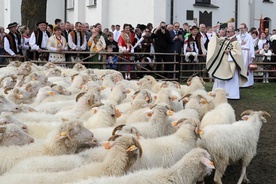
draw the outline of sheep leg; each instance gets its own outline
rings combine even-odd
[[[228,161],[223,159],[214,159],[215,163],[218,163],[216,164],[215,165],[215,169],[216,167],[214,179],[215,184],[222,184],[222,183],[221,179],[225,171],[228,164]]]
[[[246,166],[242,166],[242,170],[241,175],[239,179],[237,184],[246,183],[250,183],[250,180],[247,178],[246,173]]]

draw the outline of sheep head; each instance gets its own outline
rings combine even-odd
[[[243,112],[242,112],[240,116],[245,119],[247,120],[248,119],[253,115],[256,114],[258,114],[260,119],[263,123],[266,123],[267,121],[265,117],[265,116],[270,117],[271,117],[271,115],[265,111],[259,111],[247,110]],[[246,118],[243,117],[246,116]]]
[[[142,138],[140,131],[136,128],[132,126],[121,125],[117,125],[119,126],[115,127],[112,133],[112,135],[117,135],[130,134],[135,135],[138,140]]]
[[[75,153],[76,151],[79,147],[84,145],[92,147],[99,145],[97,141],[94,137],[93,133],[88,130],[87,128],[83,127],[82,122],[77,120],[71,120],[65,123],[64,123],[60,126],[58,135],[56,137],[57,144],[59,144],[61,148],[62,147],[67,150],[67,153]]]
[[[19,146],[32,143],[34,142],[34,139],[27,134],[18,127],[17,125],[13,124],[8,124],[4,126],[0,126],[0,146],[4,146],[17,145]]]

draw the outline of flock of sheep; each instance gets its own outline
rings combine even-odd
[[[121,73],[111,70],[88,69],[83,65],[77,62],[72,69],[61,67],[50,62],[42,66],[29,62],[12,61],[7,67],[0,68],[0,173],[0,183],[16,184],[21,183],[35,184],[70,183],[104,183],[119,183],[146,184],[152,183],[165,184],[169,183],[180,184],[187,184],[204,183],[204,177],[215,169],[214,182],[218,184],[222,183],[221,179],[229,163],[241,160],[242,169],[238,184],[249,181],[246,175],[246,169],[255,155],[261,127],[266,122],[267,112],[247,110],[241,114],[241,120],[237,121],[234,110],[227,100],[227,94],[224,90],[219,88],[208,93],[205,89],[203,80],[198,77],[190,78],[185,86],[175,82],[156,81],[152,76],[145,76],[138,81],[133,81],[124,80]]]

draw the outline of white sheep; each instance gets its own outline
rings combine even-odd
[[[28,158],[22,161],[12,168],[8,173],[29,173],[36,172],[34,173],[45,172],[50,172],[69,171],[81,166],[94,162],[102,162],[110,151],[110,146],[114,145],[113,140],[101,142],[103,146],[95,147],[92,149],[88,149],[84,151],[74,155],[69,155],[47,156],[41,156]],[[128,126],[118,126],[113,130],[112,134],[113,134],[112,138],[116,138],[118,135],[131,134],[137,137],[138,140],[141,140],[141,136],[139,132],[136,128]],[[98,137],[94,134],[98,141],[99,141]],[[110,132],[109,137],[112,136]],[[104,139],[107,140],[109,139]]]
[[[148,89],[152,91],[154,93],[158,93],[158,92],[160,89],[162,85],[162,83],[161,82],[157,82],[155,78],[149,75],[145,75],[144,77],[139,80],[137,84],[139,85],[139,90]]]
[[[143,99],[139,100],[136,100],[132,102],[130,106],[128,111],[123,114],[118,118],[116,123],[117,125],[126,124],[128,118],[130,123],[131,122],[133,123],[135,121],[137,122],[142,121],[148,121],[149,118],[141,120],[142,119],[136,120],[134,120],[133,117],[135,117],[135,119],[141,116],[141,112],[137,111],[140,109],[145,109],[150,106],[149,105],[147,101]],[[119,109],[118,106],[117,108]]]
[[[35,143],[28,145],[20,147],[16,146],[7,147],[2,149],[0,153],[0,175],[7,171],[17,163],[21,160],[25,159],[29,157],[43,155],[53,155],[70,154],[75,153],[79,145],[84,144],[97,144],[97,142],[93,135],[90,131],[83,127],[81,122],[74,120],[75,121],[70,121],[61,125],[59,129],[60,130],[52,131],[48,138],[41,143]]]
[[[116,122],[117,118],[121,115],[119,111],[115,108],[115,105],[107,103],[105,104],[96,109],[94,109],[94,113],[96,113],[84,122],[84,126],[89,129],[91,129],[109,127],[113,126]]]
[[[3,112],[7,112],[16,110],[17,106],[14,102],[8,99],[3,95],[0,95],[0,113]]]
[[[133,184],[154,184],[152,183],[165,184],[171,183],[176,184],[194,184],[198,181],[202,181],[206,175],[210,175],[214,168],[213,164],[210,160],[210,156],[207,151],[199,148],[194,148],[188,153],[179,161],[175,164],[169,168],[156,168],[148,170],[143,170],[133,173],[128,174],[120,177],[113,177],[91,178],[87,179],[89,180],[85,180],[75,183],[82,184],[90,183],[97,184],[111,184],[115,183],[126,184],[132,183]]]
[[[20,146],[34,142],[34,139],[29,135],[23,131],[22,130],[21,128],[14,124],[7,124],[3,126],[0,126],[0,149],[4,146],[10,146],[15,145]]]
[[[182,119],[174,123],[174,127],[175,126],[179,127],[177,131],[174,134],[153,139],[143,139],[139,141],[143,149],[143,157],[133,164],[130,170],[133,171],[143,169],[147,169],[157,167],[170,167],[178,161],[187,153],[194,148],[195,148],[196,138],[195,130],[199,122],[200,121],[196,119],[191,118],[187,119]]]
[[[221,88],[218,88],[213,91],[209,94],[213,94],[211,95],[214,96],[213,100],[212,100],[215,106],[215,108],[207,112],[203,117],[201,121],[200,126],[201,129],[209,125],[222,124],[231,124],[235,122],[236,120],[236,116],[234,110],[230,104],[228,103],[227,96],[228,95],[226,91],[225,90]]]
[[[173,113],[172,109],[166,104],[162,103],[153,107],[153,111],[152,115],[149,120],[149,122],[139,122],[131,124],[131,126],[133,126],[139,130],[144,138],[154,138],[162,136],[171,134],[173,131],[173,129],[171,125],[168,121],[168,116],[172,115]]]
[[[82,166],[71,171],[65,172],[59,172],[55,173],[51,172],[27,174],[20,174],[16,173],[15,175],[11,174],[7,174],[0,178],[0,183],[16,183],[20,181],[24,178],[24,182],[31,184],[32,183],[39,183],[43,184],[52,183],[63,183],[77,181],[81,179],[86,179],[90,176],[120,176],[126,173],[131,165],[140,157],[142,156],[142,149],[138,141],[131,135],[124,135],[115,140],[114,144],[111,148],[108,154],[105,158],[103,162],[91,163]]]
[[[206,149],[210,154],[215,163],[216,169],[214,180],[215,183],[222,184],[221,179],[224,173],[229,162],[238,162],[241,158],[242,164],[242,170],[241,175],[237,183],[240,184],[244,182],[248,183],[249,181],[246,175],[246,168],[256,154],[257,143],[259,139],[260,130],[262,126],[262,124],[267,122],[264,115],[270,116],[267,112],[261,111],[255,112],[251,110],[248,110],[242,113],[242,115],[249,115],[247,121],[238,121],[232,124],[214,125],[210,125],[201,130],[201,134],[200,135],[202,140],[198,142],[200,147]]]
[[[18,126],[21,130],[27,133],[28,133],[27,126],[23,123],[17,119],[13,117],[13,114],[11,113],[2,113],[0,117],[0,125],[14,124]]]

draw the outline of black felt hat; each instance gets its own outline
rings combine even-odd
[[[47,25],[49,24],[45,21],[40,21],[35,25],[39,26],[39,24],[44,23]]]
[[[8,29],[9,29],[13,27],[16,27],[18,24],[15,22],[8,24],[7,30]]]

